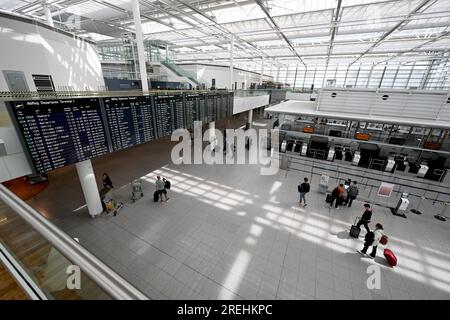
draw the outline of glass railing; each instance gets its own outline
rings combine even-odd
[[[245,97],[256,96],[269,95],[269,92],[265,90],[234,90],[234,93],[236,97]]]
[[[13,266],[7,269],[16,271],[11,275],[27,294],[30,299],[37,300],[106,300],[110,299],[129,300],[144,300],[148,298],[114,271],[85,249],[77,242],[55,226],[2,185],[0,185],[0,257],[3,263],[8,263]]]

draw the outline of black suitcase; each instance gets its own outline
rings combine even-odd
[[[154,200],[154,202],[158,202],[159,198],[159,194],[158,191],[155,191],[153,196]]]
[[[356,226],[357,222],[359,219],[360,218],[356,218],[355,223],[355,224],[351,226],[350,232],[350,236],[354,238],[358,238],[361,230],[360,227],[358,227]]]
[[[331,203],[332,199],[332,195],[331,194],[327,194],[326,199],[326,203]]]

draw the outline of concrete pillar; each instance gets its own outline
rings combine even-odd
[[[230,89],[233,89],[234,81],[234,77],[233,79],[234,73],[234,68],[233,63],[234,63],[233,59],[234,45],[234,36],[231,36],[230,49]]]
[[[44,4],[44,9],[46,21],[49,26],[54,27],[54,23],[52,17],[50,7]]]
[[[215,126],[215,122],[214,121],[209,123],[209,139],[211,146],[211,147],[213,150],[216,146]]]
[[[140,76],[142,84],[142,89],[144,94],[148,94],[148,82],[146,66],[144,50],[142,30],[141,22],[140,9],[139,0],[132,0],[132,6],[134,22],[136,35],[136,39],[138,52],[139,65],[140,71]]]
[[[87,206],[91,217],[94,217],[102,212],[103,210],[94,172],[92,166],[91,160],[85,160],[76,164],[76,168]]]
[[[253,116],[253,109],[250,109],[248,112],[248,117],[249,129],[252,128]]]

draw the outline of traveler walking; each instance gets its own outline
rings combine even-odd
[[[157,179],[155,183],[156,188],[156,192],[159,194],[160,200],[162,203],[163,201],[163,194],[165,198],[165,201],[168,201],[167,192],[164,183],[164,181],[160,179],[162,178],[159,176],[157,176]]]
[[[380,243],[380,241],[384,234],[382,233],[383,227],[380,223],[377,223],[373,232],[368,232],[365,237],[365,240],[363,249],[358,251],[359,253],[363,254],[367,254],[367,249],[368,251],[369,246],[372,246],[372,251],[369,256],[372,258],[376,257],[377,248]]]
[[[310,190],[310,185],[308,182],[308,178],[305,177],[304,180],[304,182],[298,186],[298,190],[300,194],[300,200],[299,204],[301,205],[303,200],[305,208],[307,205],[305,196]]]
[[[103,173],[103,179],[102,177],[103,187],[106,187],[112,189],[114,188],[111,180],[107,173]]]
[[[353,181],[353,182],[349,187],[347,191],[347,197],[345,201],[344,205],[348,205],[348,207],[351,207],[352,203],[356,198],[359,192],[356,181]]]
[[[369,204],[365,203],[364,206],[365,210],[360,220],[356,225],[357,227],[361,227],[359,226],[364,225],[365,228],[368,233],[370,232],[368,225],[370,222],[372,215],[372,210]]]

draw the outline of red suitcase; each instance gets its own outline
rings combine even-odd
[[[396,266],[397,264],[397,259],[395,255],[392,251],[388,249],[384,249],[384,255],[386,259],[391,266]]]

